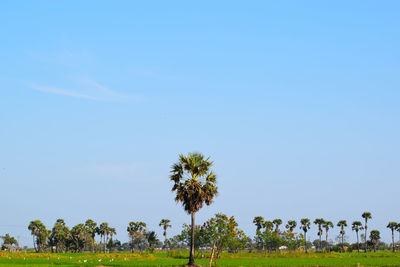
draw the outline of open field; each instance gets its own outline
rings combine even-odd
[[[359,266],[400,266],[400,253],[393,253],[388,251],[374,253],[307,253],[275,253],[267,254],[242,252],[237,254],[223,253],[222,258],[217,261],[217,266]],[[163,252],[159,252],[151,254],[133,254],[125,252],[105,254],[79,253],[52,254],[48,253],[8,253],[0,252],[0,265],[7,266],[51,266],[55,265],[60,266],[83,265],[90,266],[177,266],[186,264],[188,259],[182,258],[184,253],[177,253],[171,256]],[[209,259],[196,259],[197,264],[208,266]]]

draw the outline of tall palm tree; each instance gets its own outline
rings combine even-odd
[[[31,221],[28,227],[28,230],[30,230],[33,237],[34,247],[37,252],[41,252],[44,248],[46,244],[46,242],[51,232],[47,230],[45,225],[39,220],[34,220],[36,221]],[[36,242],[36,246],[35,248],[35,244]]]
[[[176,196],[175,198],[176,202],[181,202],[185,211],[191,215],[191,241],[189,261],[188,265],[194,265],[195,242],[195,214],[202,208],[204,204],[209,205],[213,202],[214,198],[218,193],[216,182],[216,175],[211,170],[213,163],[209,158],[205,158],[201,153],[194,152],[196,153],[190,153],[186,156],[182,154],[179,155],[179,162],[173,165],[171,172],[170,179],[174,184],[171,191],[176,191]]]
[[[85,243],[84,241],[85,235],[85,227],[83,223],[76,225],[71,229],[71,239],[74,245],[73,245],[75,252],[83,252],[84,247]]]
[[[326,237],[326,245],[328,248],[328,236],[329,228],[333,228],[334,226],[332,222],[330,221],[325,221],[323,225],[324,229],[325,227]]]
[[[387,226],[387,228],[389,228],[391,230],[392,234],[392,244],[393,252],[395,252],[394,237],[394,231],[397,229],[398,225],[396,222],[389,222]]]
[[[253,222],[256,226],[256,232],[258,233],[264,226],[264,218],[261,216],[256,216],[255,218],[254,216]]]
[[[112,227],[110,227],[108,232],[110,236],[110,241],[111,245],[113,241],[113,236],[117,234],[116,231],[116,229]],[[110,246],[109,249],[112,249]],[[108,243],[107,244],[108,246]]]
[[[106,250],[107,240],[105,239],[108,239],[109,229],[108,223],[107,222],[102,222],[98,228],[98,231],[97,231],[100,235],[101,241],[103,238],[103,251],[105,254]]]
[[[345,232],[344,227],[347,227],[347,224],[346,220],[340,220],[337,225],[337,226],[341,228],[340,234],[342,237],[342,252],[344,252],[344,238]]]
[[[304,238],[305,244],[304,243],[305,249],[306,254],[307,252],[307,243],[306,234],[309,229],[310,229],[310,225],[311,223],[309,219],[308,218],[305,218],[301,219],[301,224],[300,228],[303,230],[304,234]]]
[[[275,219],[271,222],[275,225],[275,233],[279,234],[280,232],[279,226],[282,224],[282,220],[280,219]]]
[[[64,220],[62,219],[57,219],[57,220],[52,230],[51,237],[53,243],[53,247],[55,244],[56,248],[56,252],[65,251],[71,238],[71,232],[67,226],[66,225]]]
[[[370,237],[372,244],[373,242],[374,248],[374,252],[376,252],[376,247],[380,239],[380,232],[377,230],[372,230],[370,233]]]
[[[356,232],[357,240],[357,250],[359,253],[359,237],[358,232],[363,229],[362,224],[360,221],[354,221],[352,224],[352,230]]]
[[[372,219],[372,216],[370,212],[365,212],[362,214],[362,218],[364,218],[365,222],[364,226],[365,234],[365,252],[367,252],[367,237],[368,231],[367,233],[368,226],[367,224],[369,219]]]
[[[297,225],[297,222],[294,220],[289,220],[286,225],[286,227],[285,225],[286,229],[288,229],[290,233],[292,233],[294,229]]]
[[[90,236],[90,247],[92,252],[94,252],[95,237],[96,233],[97,223],[90,219],[87,219],[85,223],[85,229],[86,233]]]
[[[32,221],[29,223],[28,230],[30,230],[33,238],[33,242],[34,248],[37,253],[38,249],[38,247],[37,249],[35,240],[39,234],[39,224],[41,224],[41,221],[37,220],[33,221]]]
[[[324,219],[320,218],[318,218],[314,220],[314,224],[318,225],[318,230],[319,242],[319,246],[322,251],[322,235],[323,233],[322,226],[324,223],[325,222]]]
[[[142,222],[143,221],[139,221],[137,222],[129,222],[127,229],[130,239],[132,251],[133,253],[135,247],[139,247],[140,251],[142,250],[142,244],[144,239],[145,241],[145,235],[147,231],[146,228],[146,223]]]
[[[165,248],[168,248],[167,239],[167,229],[170,227],[172,227],[170,223],[170,220],[168,219],[162,219],[159,224],[159,226],[163,228],[163,235],[165,238],[164,244]]]

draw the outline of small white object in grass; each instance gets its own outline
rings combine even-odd
[[[97,260],[100,262],[101,262],[101,259]]]
[[[88,260],[84,260],[85,264],[87,261]]]

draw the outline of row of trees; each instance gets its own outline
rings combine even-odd
[[[164,242],[159,241],[155,232],[147,230],[146,222],[129,222],[127,229],[130,242],[123,246],[118,240],[112,240],[116,233],[115,228],[109,227],[108,223],[102,223],[98,226],[96,222],[89,219],[83,224],[76,225],[70,229],[65,223],[63,219],[58,219],[51,230],[47,230],[45,225],[39,220],[30,222],[28,228],[31,232],[35,250],[39,252],[45,251],[64,252],[100,251],[104,252],[113,248],[124,250],[129,249],[133,251],[153,250],[155,248],[175,249],[180,248],[187,248],[191,246],[191,227],[185,223],[181,233],[169,239],[167,237],[167,230],[172,227],[169,219],[162,219],[159,224],[163,231]],[[290,250],[294,250],[303,246],[306,252],[310,245],[306,238],[312,223],[308,218],[301,219],[299,224],[294,220],[289,220],[285,225],[284,229],[280,229],[283,222],[280,218],[269,221],[260,216],[255,217],[253,221],[256,227],[256,235],[254,240],[247,236],[239,229],[235,218],[219,213],[201,225],[195,225],[195,248],[210,248],[212,257],[217,258],[222,250],[227,250],[234,252],[244,248],[271,251],[275,251],[283,247]],[[328,239],[329,230],[334,228],[334,223],[317,217],[313,222],[317,227],[318,240],[314,241],[317,250],[330,250]],[[363,225],[360,221],[354,221],[351,225],[351,229],[356,233],[357,241],[355,249],[360,250],[359,231],[365,230],[367,224]],[[336,224],[340,230],[341,247],[344,252],[345,229],[348,226],[346,220],[341,220]],[[375,250],[380,238],[380,232],[372,229],[369,236],[369,241]],[[400,224],[391,221],[387,226],[392,232],[392,246],[394,251],[394,231],[400,231]],[[4,244],[16,245],[17,241],[8,234],[3,236]],[[362,218],[367,217],[365,223],[372,218],[370,213],[364,213]],[[369,247],[366,238],[362,234],[364,242],[364,251]],[[301,232],[296,234],[295,229],[299,226]],[[325,241],[321,240],[325,231]]]
[[[275,219],[271,221],[265,221],[263,217],[257,215],[253,221],[256,227],[256,234],[255,241],[259,248],[271,250],[276,250],[280,246],[284,246],[290,249],[297,249],[302,243],[306,252],[308,247],[306,242],[307,233],[310,229],[311,223],[310,219],[306,218],[301,219],[299,227],[303,233],[298,234],[293,232],[297,225],[297,222],[293,220],[289,220],[285,226],[288,231],[282,231],[278,228],[282,223],[282,219]],[[328,237],[329,229],[333,228],[334,224],[330,221],[325,220],[322,218],[316,218],[313,223],[317,226],[319,239],[316,247],[321,250],[323,249],[328,250],[328,244],[329,246]],[[362,216],[365,220],[365,225],[364,227],[360,221],[354,221],[352,224],[352,230],[355,231],[357,238],[357,250],[360,251],[359,235],[359,231],[367,228],[368,219],[372,218],[369,212],[365,212]],[[337,224],[340,229],[342,251],[344,251],[344,243],[345,229],[348,225],[346,220],[340,220]],[[372,230],[370,233],[370,241],[372,242],[375,251],[380,238],[380,234],[378,230]],[[322,246],[322,237],[325,229],[325,247]],[[367,241],[365,237],[364,248],[367,252]],[[396,227],[391,228],[393,233],[394,229],[400,229]],[[390,227],[394,225],[394,223],[389,223]],[[394,238],[393,240],[393,250],[394,248]]]
[[[117,240],[112,240],[116,233],[116,228],[110,227],[106,221],[98,225],[95,221],[89,219],[84,223],[76,225],[70,229],[63,219],[58,219],[51,230],[48,230],[44,224],[39,220],[31,221],[28,227],[32,235],[34,248],[36,252],[50,251],[55,252],[73,252],[92,251],[105,252],[114,249],[118,249],[125,250],[129,249],[133,251],[138,250],[142,251],[145,249],[153,250],[155,246],[161,247],[162,243],[158,239],[156,233],[147,229],[146,223],[140,221],[136,222],[128,222],[127,230],[130,241],[124,244]],[[171,227],[170,220],[166,219],[162,219],[159,225],[163,230],[163,234],[165,238],[164,245],[167,248],[167,229]],[[13,239],[7,234],[4,239],[8,244]]]
[[[64,252],[68,251],[75,252],[80,252],[87,250],[94,252],[97,247],[97,251],[106,251],[108,245],[112,244],[112,239],[116,232],[115,228],[109,226],[108,223],[104,222],[99,225],[89,218],[85,223],[76,224],[70,230],[63,219],[58,219],[51,230],[48,230],[44,224],[39,220],[30,221],[28,228],[31,232],[35,251],[40,252],[45,251],[49,249],[56,252]],[[96,244],[96,235],[100,237],[100,242]]]

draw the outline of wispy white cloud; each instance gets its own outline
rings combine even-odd
[[[93,80],[89,79],[81,79],[77,81],[74,81],[78,84],[74,90],[69,89],[65,89],[53,86],[35,84],[33,83],[26,83],[27,86],[33,89],[41,92],[65,96],[78,98],[99,101],[114,101],[132,99],[132,96],[124,95],[112,90],[105,86]]]
[[[54,94],[67,96],[79,98],[94,100],[100,100],[95,97],[90,95],[82,94],[81,93],[69,90],[62,89],[54,87],[51,87],[34,84],[28,84],[28,86],[38,91],[40,91],[46,93],[50,93]]]
[[[83,79],[81,82],[87,85],[93,89],[97,90],[97,92],[102,94],[105,96],[113,97],[123,99],[127,99],[128,97],[128,96],[117,92],[112,90],[105,86],[93,80],[89,79]]]

